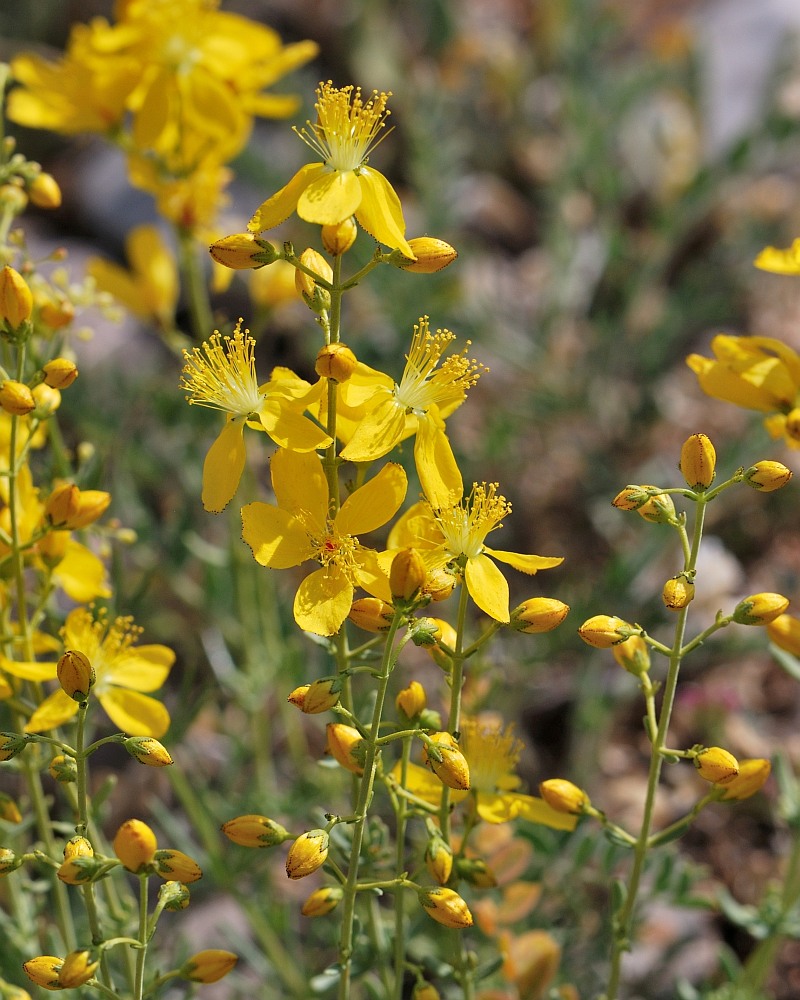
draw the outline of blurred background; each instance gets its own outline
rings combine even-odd
[[[315,39],[320,57],[279,86],[304,98],[297,125],[313,116],[313,91],[319,80],[392,91],[392,135],[373,156],[401,194],[410,236],[433,234],[459,248],[458,262],[434,277],[408,276],[385,267],[348,298],[342,337],[362,359],[397,374],[421,307],[435,326],[450,328],[490,370],[447,426],[467,480],[497,481],[514,507],[496,547],[566,557],[564,565],[533,579],[512,579],[513,600],[542,593],[571,605],[568,621],[553,634],[502,640],[472,673],[469,702],[514,721],[527,747],[520,769],[530,789],[547,776],[569,776],[622,824],[636,823],[647,761],[635,683],[610,657],[581,644],[575,629],[589,615],[608,612],[658,631],[668,624],[660,587],[680,566],[671,531],[612,508],[611,500],[626,483],[679,484],[679,447],[689,434],[703,430],[716,445],[721,472],[775,458],[800,472],[798,458],[768,436],[756,416],[703,396],[684,360],[689,352],[707,353],[717,331],[778,337],[800,351],[800,280],[754,270],[751,260],[766,243],[784,247],[800,234],[800,6],[789,0],[492,0],[232,0],[221,6],[265,23],[287,40]],[[64,424],[68,441],[95,443],[98,484],[113,491],[115,516],[138,531],[139,541],[114,566],[117,606],[143,624],[147,641],[168,643],[180,653],[168,700],[184,772],[196,767],[210,787],[209,813],[292,811],[292,798],[317,794],[330,772],[319,773],[320,733],[285,712],[285,691],[305,679],[316,652],[286,618],[292,583],[254,572],[248,593],[231,593],[230,560],[248,563],[250,553],[228,548],[226,519],[203,514],[199,499],[202,458],[217,429],[211,416],[187,407],[178,386],[180,361],[151,331],[129,318],[116,325],[97,315],[92,337],[74,339],[85,392],[65,395]],[[724,949],[744,958],[753,942],[728,916],[697,905],[697,899],[721,883],[740,904],[757,902],[778,871],[786,834],[772,807],[778,793],[771,782],[765,795],[735,810],[707,809],[655,880],[660,896],[647,916],[646,943],[629,962],[632,996],[667,997],[678,975],[699,986],[713,982]],[[719,742],[741,756],[800,755],[797,686],[767,652],[763,636],[734,627],[688,659],[672,745]],[[60,211],[28,216],[31,245],[67,247],[76,277],[93,255],[121,261],[129,228],[156,218],[150,197],[128,186],[122,156],[94,137],[68,138],[14,128],[22,149],[57,177],[65,196]],[[710,508],[693,621],[698,630],[747,593],[775,590],[800,601],[800,541],[796,487],[764,497],[742,487]],[[565,949],[564,978],[591,996],[606,944],[601,927],[608,873],[618,858],[577,835],[568,846],[542,836],[535,865],[548,890],[534,920],[557,922]],[[282,363],[310,376],[318,345],[305,307],[270,288],[266,269],[213,299],[220,324],[240,315],[259,330],[259,369]],[[253,210],[308,158],[286,122],[260,122],[243,157],[217,235],[241,231]],[[28,49],[57,57],[74,23],[113,12],[102,0],[5,0],[0,7],[0,59]],[[665,818],[690,806],[697,792],[696,775],[671,768],[661,804]],[[800,945],[785,944],[772,988],[777,1000],[800,996]],[[131,766],[126,797],[152,810],[152,779]],[[315,229],[291,218],[275,237],[317,246]],[[225,883],[196,891],[219,908]],[[247,728],[268,745],[253,759]],[[310,764],[298,782],[288,762],[307,758]],[[354,251],[358,262],[372,255],[368,240]],[[417,670],[439,683],[420,653]]]

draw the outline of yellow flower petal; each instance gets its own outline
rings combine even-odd
[[[444,423],[433,413],[426,418],[420,419],[416,437],[414,453],[416,466],[423,492],[433,507],[437,509],[448,505],[452,500],[453,495],[461,496],[463,492],[463,480],[444,429]]]
[[[259,233],[277,226],[291,215],[295,210],[301,195],[308,185],[323,175],[326,171],[325,165],[319,162],[304,165],[284,187],[264,202],[256,211],[248,224],[248,231],[255,233]]]
[[[789,248],[781,249],[770,246],[763,249],[754,260],[754,266],[763,270],[775,273],[789,275],[800,275],[800,239],[795,239]]]
[[[476,810],[481,819],[490,823],[499,824],[511,821],[518,816],[521,808],[520,799],[526,798],[526,796],[503,793],[493,793],[481,792],[476,797]]]
[[[355,557],[357,566],[356,571],[356,579],[358,584],[372,596],[380,598],[388,604],[392,603],[391,589],[386,571],[381,561],[381,556],[375,550],[363,548],[357,551]]]
[[[395,191],[383,175],[368,166],[360,167],[358,178],[361,189],[361,202],[355,214],[358,222],[377,241],[393,249],[399,249],[404,256],[416,261],[416,256],[405,238],[405,224],[400,201]]]
[[[129,652],[117,659],[113,660],[105,674],[105,678],[112,684],[141,692],[148,692],[157,690],[164,684],[175,661],[175,653],[168,647],[158,644],[132,646]]]
[[[308,184],[298,199],[297,208],[297,215],[305,221],[321,225],[337,225],[354,214],[362,199],[362,188],[356,175],[353,171],[328,170]]]
[[[260,422],[273,441],[281,448],[302,452],[306,452],[328,447],[332,440],[323,429],[306,417],[289,409],[278,399],[267,399],[259,412]]]
[[[121,688],[113,688],[99,695],[98,699],[111,720],[120,730],[131,736],[148,736],[158,739],[164,735],[169,727],[170,721],[169,713],[163,704],[150,696]]]
[[[36,662],[28,661],[15,661],[0,655],[0,669],[11,675],[25,680],[40,681],[55,679],[57,663]]]
[[[67,544],[65,555],[53,571],[53,579],[73,601],[87,603],[99,597],[110,597],[112,592],[107,582],[106,567],[102,560],[85,546],[71,538]]]
[[[388,549],[399,549],[414,547],[423,550],[436,548],[441,545],[443,538],[441,528],[433,517],[429,505],[422,500],[411,506],[394,525],[389,535],[388,542]]]
[[[221,513],[236,493],[246,461],[246,450],[243,438],[244,419],[239,416],[228,419],[206,455],[203,468],[202,502],[205,510],[214,513]]]
[[[353,587],[345,574],[336,566],[317,570],[304,579],[297,592],[294,604],[294,617],[301,629],[318,635],[329,636],[338,632],[349,613],[353,598]]]
[[[279,507],[292,513],[303,512],[304,523],[308,517],[306,527],[316,534],[323,535],[327,526],[328,503],[328,487],[321,461],[315,453],[302,453],[280,448],[272,457],[270,465],[272,485]]]
[[[508,583],[502,573],[486,555],[481,555],[467,561],[465,572],[465,582],[470,595],[477,606],[495,620],[506,623],[510,620]]]
[[[36,709],[25,727],[23,731],[33,733],[45,731],[64,724],[72,718],[78,711],[78,704],[60,688],[47,697]]]
[[[348,444],[341,452],[341,456],[345,461],[362,462],[373,461],[388,454],[402,439],[406,425],[406,416],[403,408],[392,397],[381,392],[376,395],[376,404],[374,409],[370,411],[358,425]]]
[[[378,474],[356,490],[346,499],[335,518],[335,524],[338,531],[344,534],[355,535],[369,532],[383,525],[394,516],[405,498],[407,487],[407,477],[402,467],[395,463],[389,463],[382,467]]]
[[[563,557],[543,557],[538,555],[517,553],[485,547],[484,551],[493,558],[507,564],[520,571],[530,575],[536,574],[538,570],[552,568],[559,565],[564,561]]]
[[[313,556],[314,550],[305,527],[288,511],[260,502],[254,502],[244,506],[241,511],[243,528],[242,537],[252,550],[255,560],[262,565],[274,569],[283,569],[296,566]]]
[[[532,796],[518,795],[519,803],[518,817],[556,829],[570,831],[574,829],[579,818],[575,815],[558,812],[540,798]]]

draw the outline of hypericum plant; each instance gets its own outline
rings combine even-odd
[[[255,212],[248,231],[223,238],[210,247],[216,261],[236,269],[268,267],[281,260],[296,268],[297,287],[323,333],[313,386],[281,367],[264,383],[256,373],[253,341],[239,323],[231,336],[216,334],[186,355],[182,384],[189,402],[223,410],[227,421],[207,456],[203,476],[203,504],[218,512],[234,497],[245,464],[244,427],[266,432],[278,447],[269,458],[273,501],[252,500],[241,507],[242,535],[257,563],[271,570],[313,565],[300,580],[292,609],[298,626],[324,643],[333,661],[330,672],[286,693],[290,702],[306,714],[334,713],[326,728],[328,753],[352,777],[350,802],[323,801],[310,828],[290,830],[272,816],[249,814],[230,819],[222,829],[238,845],[269,848],[290,841],[285,870],[291,880],[324,872],[325,879],[302,906],[304,915],[339,919],[338,958],[323,977],[342,1000],[367,992],[400,1000],[410,979],[416,998],[439,996],[433,981],[458,983],[465,997],[475,997],[476,982],[494,966],[478,969],[461,939],[443,939],[437,962],[408,946],[425,917],[453,931],[471,927],[468,888],[493,885],[493,876],[474,844],[479,825],[523,818],[561,830],[573,829],[576,819],[519,790],[515,767],[522,744],[495,718],[464,718],[461,699],[467,663],[503,625],[524,632],[547,632],[562,622],[568,607],[554,598],[534,598],[511,610],[507,582],[498,561],[530,575],[563,560],[490,548],[486,542],[512,510],[496,483],[476,483],[466,489],[445,426],[485,368],[462,351],[449,352],[455,335],[418,318],[407,357],[388,374],[365,365],[343,340],[342,298],[383,264],[422,274],[439,270],[457,257],[448,243],[429,237],[407,239],[400,201],[386,179],[368,164],[368,155],[384,132],[389,94],[377,93],[365,99],[357,87],[336,88],[329,82],[318,87],[317,121],[298,133],[320,155]],[[409,642],[429,650],[441,669],[449,692],[446,719],[430,708],[424,685],[403,670],[401,656]],[[321,226],[321,250],[277,248],[260,236],[293,212]],[[382,461],[410,437],[422,497],[395,520],[408,496],[408,474],[400,463]],[[348,276],[344,266],[360,226],[379,243],[367,264]],[[423,615],[424,608],[450,600],[456,604],[453,623]],[[373,533],[394,521],[383,548],[372,547]],[[471,603],[490,618],[475,636]],[[349,623],[372,636],[353,647]]]

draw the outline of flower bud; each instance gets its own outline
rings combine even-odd
[[[22,865],[23,859],[14,853],[14,851],[8,848],[0,847],[0,876],[3,876],[14,871]]]
[[[61,206],[62,198],[61,190],[56,180],[50,173],[40,172],[30,182],[27,190],[31,201],[36,207],[44,209],[55,209]]]
[[[173,764],[173,759],[165,747],[157,740],[151,737],[138,737],[131,737],[122,742],[127,752],[141,764],[154,767],[161,767]]]
[[[136,874],[152,864],[157,847],[156,837],[152,829],[143,822],[137,819],[131,819],[122,824],[114,837],[113,848],[116,855],[126,869]]]
[[[732,620],[738,624],[759,626],[769,624],[785,612],[789,604],[788,599],[779,594],[773,593],[761,593],[744,598],[733,611]]]
[[[769,638],[774,644],[800,658],[800,620],[788,614],[782,614],[766,625],[766,631]]]
[[[363,774],[363,740],[359,732],[355,728],[339,723],[329,723],[326,728],[327,739],[326,750],[343,768],[358,775]]]
[[[159,902],[161,902],[166,910],[173,912],[178,912],[188,907],[190,900],[190,892],[187,886],[182,882],[175,880],[168,880],[159,888]]]
[[[288,877],[294,880],[306,877],[319,869],[324,863],[327,857],[329,848],[329,838],[327,832],[321,829],[315,829],[303,834],[295,840],[290,849],[286,861],[286,872]]]
[[[457,876],[477,888],[495,888],[498,883],[496,878],[484,860],[473,858],[461,858],[456,862]]]
[[[26,415],[35,409],[36,403],[29,387],[23,383],[13,380],[5,380],[0,385],[0,407],[9,414],[19,416]]]
[[[306,714],[318,714],[328,711],[336,705],[340,698],[342,685],[340,679],[331,677],[320,679],[308,685],[303,685],[293,690],[287,700],[296,707]]]
[[[674,523],[676,515],[674,504],[670,495],[665,493],[661,493],[654,496],[651,496],[647,502],[637,508],[637,512],[641,517],[650,522],[663,524],[668,523]]]
[[[66,525],[68,520],[77,514],[79,506],[80,489],[74,483],[61,483],[53,489],[45,504],[45,515],[54,527],[62,527]]]
[[[425,710],[427,703],[427,699],[425,690],[421,683],[413,679],[407,687],[401,690],[396,697],[396,707],[406,718],[410,720],[419,716]]]
[[[517,631],[529,634],[539,634],[552,631],[562,623],[569,611],[569,606],[556,599],[539,597],[528,599],[511,611],[510,622],[511,627]]]
[[[566,779],[553,778],[543,781],[539,786],[539,791],[545,802],[558,812],[570,814],[582,814],[590,803],[589,797],[585,791]]]
[[[431,918],[444,926],[454,929],[462,929],[472,925],[473,919],[465,901],[453,890],[446,887],[428,887],[418,890],[418,897],[420,904]]]
[[[716,453],[713,445],[709,438],[703,433],[695,433],[686,440],[682,447],[679,467],[689,487],[694,490],[703,491],[709,487],[715,477]]]
[[[469,766],[454,737],[448,732],[431,733],[424,741],[423,754],[423,763],[429,767],[442,783],[456,790],[468,790],[470,786]]]
[[[561,950],[558,944],[548,932],[536,929],[528,931],[514,938],[510,943],[509,953],[504,970],[515,986],[519,996],[525,1000],[538,1000],[546,995],[547,989],[555,976],[561,960]],[[577,1000],[577,995],[562,992],[563,1000],[568,1000],[570,996]]]
[[[59,390],[49,386],[44,383],[40,383],[31,389],[31,393],[35,406],[33,415],[41,420],[49,418],[61,406],[61,394]]]
[[[403,256],[399,251],[394,251],[390,257],[390,263],[406,271],[414,273],[429,274],[442,270],[454,261],[458,255],[457,251],[450,245],[444,241],[436,238],[426,237],[418,237],[407,241],[417,260]]]
[[[316,313],[320,313],[330,308],[330,292],[326,289],[317,284],[316,280],[308,274],[298,268],[295,274],[295,283],[297,291],[312,311]],[[315,250],[308,247],[300,256],[299,261],[318,277],[329,284],[333,282],[333,272],[327,261]]]
[[[392,560],[389,577],[390,587],[393,598],[400,601],[409,602],[418,595],[426,580],[427,572],[424,561],[419,551],[413,548],[407,548],[397,553]]]
[[[65,958],[59,973],[58,980],[60,988],[65,989],[76,988],[85,984],[92,978],[99,964],[99,960],[91,961],[91,954],[89,950],[72,951]]]
[[[29,979],[37,985],[49,990],[57,990],[62,988],[59,982],[59,975],[63,965],[63,959],[52,956],[39,956],[23,963],[23,968]]]
[[[795,407],[785,417],[784,431],[787,437],[792,441],[800,441],[800,407]]]
[[[60,357],[48,361],[43,367],[44,382],[47,386],[61,390],[68,388],[77,379],[79,372],[76,364],[68,359]]]
[[[324,346],[318,353],[315,364],[315,372],[322,378],[326,378],[338,383],[346,382],[353,374],[358,363],[355,355],[351,349],[342,343],[335,343]]]
[[[724,789],[723,800],[741,800],[749,798],[761,789],[769,777],[771,770],[771,762],[766,759],[746,759],[738,762],[740,773],[725,783]]]
[[[279,824],[270,818],[255,814],[246,814],[228,821],[222,825],[222,831],[229,840],[241,846],[255,848],[263,848],[276,846],[291,838],[291,834]]]
[[[91,842],[85,837],[77,835],[71,838],[66,843],[63,850],[63,856],[65,860],[71,860],[77,857],[94,857],[94,851]]]
[[[33,298],[28,284],[19,272],[7,265],[0,272],[0,320],[4,321],[11,329],[16,331],[23,323],[30,319],[33,308]]]
[[[425,853],[425,863],[430,876],[440,885],[444,885],[449,881],[453,866],[453,853],[450,845],[439,836],[434,836],[427,842]]]
[[[786,485],[791,479],[793,474],[791,470],[781,463],[776,461],[761,461],[750,467],[744,474],[744,481],[753,488],[765,492],[771,492],[779,489]]]
[[[419,981],[416,984],[412,992],[412,1000],[441,1000],[441,995],[437,989],[429,982]]]
[[[327,886],[318,889],[311,893],[301,908],[301,912],[303,916],[315,918],[327,915],[335,909],[343,897],[343,889],[339,886]]]
[[[19,184],[15,183],[8,183],[0,185],[0,210],[7,211],[13,215],[19,215],[24,211],[28,204],[28,196]]]
[[[206,984],[217,982],[230,972],[238,961],[238,956],[231,952],[217,949],[209,949],[200,952],[188,959],[181,968],[181,976],[191,981]]]
[[[640,676],[650,670],[650,658],[649,647],[643,638],[637,634],[612,647],[612,652],[615,659],[626,671],[636,676]]]
[[[47,567],[53,569],[64,559],[70,538],[70,532],[65,530],[53,530],[46,535],[37,543],[36,551]]]
[[[650,501],[651,495],[648,491],[651,487],[635,485],[629,485],[617,494],[612,503],[617,509],[628,511],[635,511]]]
[[[0,792],[0,819],[9,824],[18,824],[22,822],[22,815],[16,802],[7,794]]]
[[[451,650],[455,649],[457,642],[457,633],[454,627],[444,620],[433,618],[425,620],[434,625],[431,635],[435,642],[422,644],[436,664],[442,669],[446,671],[450,669],[452,662],[452,657],[443,646]],[[417,645],[416,634],[414,640]]]
[[[336,225],[322,225],[321,230],[321,238],[324,249],[333,256],[340,256],[351,248],[357,237],[358,230],[355,219],[351,216]]]
[[[445,568],[435,568],[428,573],[423,586],[423,595],[434,602],[439,602],[447,599],[451,595],[457,584],[457,578],[452,572]]]
[[[19,986],[6,982],[0,984],[0,997],[4,1000],[32,1000],[28,991]]]
[[[110,493],[98,490],[81,490],[73,484],[64,483],[55,488],[48,499],[45,511],[54,526],[68,530],[77,530],[92,524],[104,514],[111,501]]]
[[[168,881],[178,881],[185,884],[189,884],[202,878],[202,870],[194,860],[183,852],[176,850],[156,850],[153,860],[156,873],[162,878]]]
[[[349,620],[358,627],[371,633],[381,633],[389,630],[394,616],[394,610],[392,606],[378,598],[372,597],[366,597],[354,601],[348,616]]]
[[[60,296],[54,300],[46,300],[39,303],[39,317],[41,322],[53,330],[57,330],[69,325],[75,319],[75,309],[73,305],[67,298]]]
[[[213,260],[226,267],[235,270],[240,269],[244,270],[259,268],[272,263],[281,256],[270,243],[256,238],[253,234],[245,233],[228,235],[218,240],[209,247],[209,252]]]
[[[735,779],[739,773],[739,765],[735,757],[726,750],[719,747],[711,747],[701,751],[694,757],[694,764],[703,779],[717,785],[726,785]]]
[[[694,599],[695,591],[695,584],[682,573],[665,583],[662,592],[662,599],[666,608],[670,610],[680,610],[686,607]]]
[[[52,757],[48,769],[48,771],[52,778],[57,781],[63,783],[75,782],[77,779],[77,766],[76,761],[72,757],[61,754]]]
[[[72,699],[79,702],[85,702],[96,679],[95,671],[87,657],[82,652],[75,650],[67,650],[59,659],[57,665],[57,677],[64,692]]]
[[[9,760],[16,756],[24,750],[30,741],[30,737],[12,732],[0,732],[0,762]]]
[[[628,623],[615,616],[597,615],[585,621],[578,631],[581,638],[587,644],[597,648],[610,648],[630,637],[633,627]]]

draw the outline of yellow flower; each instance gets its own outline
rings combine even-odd
[[[482,366],[465,355],[470,343],[459,353],[450,355],[439,365],[444,353],[456,336],[447,329],[430,333],[428,317],[423,316],[414,327],[411,346],[400,382],[395,383],[379,372],[375,372],[376,393],[366,404],[367,411],[340,456],[348,461],[369,462],[387,455],[404,437],[416,432],[414,453],[417,470],[424,493],[435,508],[446,505],[450,494],[463,492],[463,482],[445,432],[444,419],[465,401],[467,391],[480,377]]]
[[[772,438],[785,437],[790,447],[800,448],[800,356],[781,341],[765,337],[739,337],[720,334],[713,338],[711,346],[715,359],[691,353],[687,358],[687,364],[697,375],[701,387],[708,395],[743,407],[771,414],[765,421],[765,425]]]
[[[226,414],[226,423],[208,453],[204,462],[202,502],[206,510],[217,513],[225,508],[236,492],[246,460],[243,432],[245,425],[264,431],[281,447],[306,452],[326,447],[332,439],[302,412],[321,391],[322,385],[313,387],[286,368],[276,367],[269,382],[259,386],[255,366],[255,340],[242,330],[240,320],[231,336],[222,337],[217,331],[199,348],[184,352],[185,362],[181,382],[190,403],[220,410]]]
[[[448,565],[461,572],[470,595],[477,606],[495,620],[506,623],[510,621],[508,582],[492,560],[498,560],[532,576],[540,569],[551,568],[560,564],[564,558],[522,554],[489,548],[485,543],[486,536],[501,525],[501,521],[511,510],[511,506],[498,491],[497,484],[475,483],[469,496],[460,498],[437,510],[429,502],[423,501],[413,506],[400,520],[390,534],[389,547],[392,551],[410,546],[419,549],[432,569]]]
[[[459,746],[469,766],[470,790],[450,791],[450,800],[456,803],[471,799],[478,816],[485,821],[494,824],[504,823],[520,817],[561,830],[573,830],[578,818],[557,811],[540,798],[518,792],[521,782],[515,770],[523,745],[514,735],[513,725],[503,728],[498,721],[467,718],[462,720]],[[441,800],[442,782],[426,768],[411,763],[407,765],[406,789],[419,798],[438,806]],[[391,774],[396,781],[400,780],[401,771],[398,763]]]
[[[366,101],[362,100],[361,89],[350,86],[340,89],[327,82],[318,86],[316,108],[319,120],[296,132],[322,160],[303,166],[286,186],[264,202],[255,213],[247,227],[253,232],[262,232],[278,225],[296,211],[301,220],[321,225],[336,226],[352,216],[377,241],[415,260],[414,252],[405,238],[405,224],[398,196],[384,176],[368,165],[369,154],[380,140],[389,112],[386,107],[390,94],[376,92]]]
[[[174,324],[174,316],[179,294],[179,277],[174,255],[164,242],[158,228],[152,225],[141,225],[132,229],[126,238],[125,247],[130,269],[100,258],[90,258],[87,270],[96,282],[99,289],[109,293],[135,315],[147,320],[152,320],[164,329],[171,329]]]
[[[170,717],[163,704],[143,692],[154,691],[163,686],[176,655],[164,645],[135,645],[141,633],[130,617],[119,617],[110,623],[102,610],[95,619],[88,608],[76,608],[68,616],[61,634],[66,648],[81,651],[94,667],[96,679],[92,692],[115,725],[124,732],[137,736],[161,737],[169,727]],[[44,700],[35,711],[25,728],[27,732],[41,732],[66,723],[78,710],[78,704],[59,688]]]
[[[290,568],[312,558],[321,565],[300,584],[294,603],[294,618],[303,630],[322,635],[333,635],[338,631],[350,611],[355,586],[362,586],[369,594],[391,602],[388,580],[380,566],[376,552],[361,545],[356,536],[379,528],[394,516],[404,499],[407,486],[406,474],[400,466],[392,463],[385,465],[376,476],[354,491],[333,516],[329,508],[328,486],[321,460],[314,452],[301,453],[280,448],[271,459],[271,478],[277,506],[255,501],[242,508],[243,538],[251,548],[257,562],[272,569]]]
[[[800,275],[800,239],[795,239],[789,248],[781,249],[770,246],[763,249],[754,260],[754,266],[763,270],[779,274],[790,275]]]

